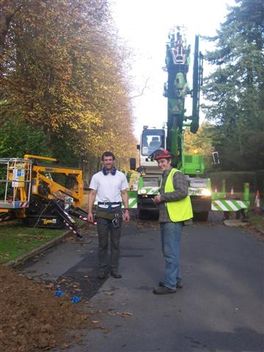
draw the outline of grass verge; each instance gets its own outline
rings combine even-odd
[[[32,228],[24,226],[18,222],[16,223],[8,224],[4,224],[0,226],[0,264],[2,264],[15,259],[28,253],[34,249],[63,234],[64,230],[36,228]]]

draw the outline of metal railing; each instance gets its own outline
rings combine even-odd
[[[30,199],[32,178],[32,161],[30,160],[19,158],[0,158],[0,209],[16,209],[28,207]]]

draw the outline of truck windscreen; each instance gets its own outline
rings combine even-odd
[[[141,154],[145,156],[148,156],[158,149],[163,148],[164,148],[165,136],[165,131],[162,129],[145,129],[142,134],[141,149]]]

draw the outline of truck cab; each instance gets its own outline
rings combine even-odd
[[[155,151],[162,148],[167,149],[166,142],[166,129],[144,126],[140,140],[140,145],[138,146],[140,163],[138,170],[140,172],[140,176],[133,185],[132,190],[137,191],[137,207],[139,217],[143,217],[145,212],[157,212],[158,210],[152,199],[159,193],[162,172],[159,168],[156,161],[152,159]],[[180,170],[187,176],[189,183],[189,194],[191,197],[195,217],[206,221],[211,207],[211,190],[210,179],[204,176],[205,169],[204,158],[200,155],[189,155],[183,154]]]
[[[154,127],[152,128],[148,128],[148,126],[144,126],[140,141],[139,149],[140,161],[140,166],[144,168],[153,167],[157,166],[157,163],[153,160],[152,159],[153,154],[156,150],[161,148],[165,148],[165,129],[158,129]]]

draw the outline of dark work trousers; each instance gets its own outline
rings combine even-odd
[[[97,218],[98,243],[98,253],[99,269],[106,271],[108,264],[108,251],[109,233],[110,235],[110,250],[111,248],[110,265],[112,271],[118,271],[118,269],[120,250],[119,245],[120,247],[121,227],[122,221],[121,210],[120,213],[120,226],[116,228],[113,225],[112,220],[107,219],[100,217]]]

